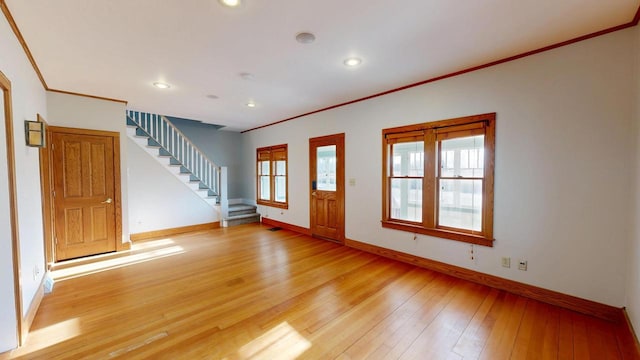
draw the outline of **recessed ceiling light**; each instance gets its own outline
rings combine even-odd
[[[252,101],[249,102],[245,105],[250,108],[255,108],[256,106],[256,104]]]
[[[246,72],[242,72],[244,73],[240,73],[239,75],[242,79],[251,81],[255,79],[255,76],[253,74]]]
[[[344,60],[343,64],[349,67],[354,67],[360,65],[362,61],[360,58],[352,57]]]
[[[222,4],[229,7],[236,7],[240,5],[240,0],[219,0],[221,4]]]
[[[154,82],[153,85],[158,88],[163,89],[167,89],[171,87],[169,84],[161,82]]]
[[[303,44],[313,43],[315,40],[315,35],[311,33],[307,32],[301,32],[296,35],[296,41]]]

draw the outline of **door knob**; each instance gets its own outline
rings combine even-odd
[[[111,198],[108,198],[104,201],[100,203],[106,204],[108,204],[112,203],[112,199]]]

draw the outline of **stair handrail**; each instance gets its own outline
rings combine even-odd
[[[127,110],[127,117],[136,124],[143,131],[173,157],[183,166],[195,176],[206,186],[218,196],[221,196],[220,185],[220,168],[210,159],[179,129],[167,118],[163,115],[153,114],[131,110]],[[165,130],[164,123],[167,126]]]

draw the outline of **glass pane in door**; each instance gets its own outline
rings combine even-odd
[[[336,168],[337,164],[336,157],[336,145],[325,146],[317,147],[316,160],[316,164],[317,190],[328,191],[336,191]]]

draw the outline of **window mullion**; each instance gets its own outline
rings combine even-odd
[[[425,131],[424,138],[424,167],[423,190],[423,223],[426,228],[435,228],[436,191],[436,163],[437,159],[435,145],[436,136],[434,131]]]
[[[270,201],[274,203],[276,198],[275,193],[275,169],[276,163],[273,159],[273,154],[270,160],[270,171],[269,176],[270,196]]]

